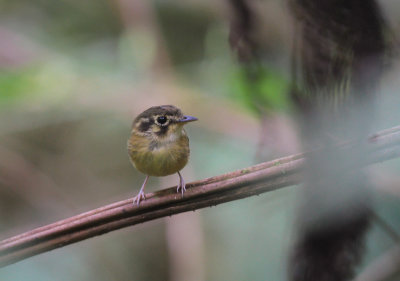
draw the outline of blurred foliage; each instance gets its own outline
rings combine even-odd
[[[248,107],[252,111],[260,115],[267,113],[272,113],[278,111],[287,111],[289,108],[289,101],[288,96],[289,84],[287,80],[276,72],[259,66],[254,72],[255,76],[251,76],[252,70],[247,69],[247,67],[243,67],[237,71],[239,72],[233,74],[230,85],[232,85],[232,92],[239,103]]]
[[[89,0],[85,1],[73,0],[54,1],[42,0],[35,1],[19,0],[5,0],[0,2],[1,8],[1,14],[8,17],[11,15],[24,16],[24,19],[33,21],[35,29],[40,28],[42,32],[48,33],[41,35],[57,37],[60,40],[51,40],[47,42],[55,43],[58,47],[62,47],[62,43],[69,43],[80,44],[109,37],[117,37],[121,31],[122,27],[114,1],[102,0]]]
[[[0,96],[0,104],[8,103],[17,100],[15,99],[23,98],[28,92],[33,90],[37,85],[34,80],[32,76],[34,76],[34,70],[23,70],[21,71],[6,71],[0,72],[0,89],[2,89],[2,93]]]

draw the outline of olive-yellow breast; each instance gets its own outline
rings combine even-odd
[[[185,183],[179,171],[187,164],[190,155],[189,140],[183,126],[189,122],[197,120],[195,117],[183,115],[180,109],[172,105],[163,105],[149,108],[137,116],[133,122],[131,134],[128,140],[128,150],[131,161],[137,170],[147,175],[138,195],[134,199],[134,203],[139,204],[141,199],[145,199],[143,190],[149,176],[164,176],[178,173],[180,180],[177,190],[181,189],[183,195],[185,188]]]

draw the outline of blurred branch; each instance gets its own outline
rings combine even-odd
[[[112,231],[140,223],[184,212],[217,205],[222,203],[240,199],[300,183],[299,171],[302,167],[305,154],[296,154],[229,173],[187,184],[188,189],[183,198],[176,191],[176,186],[146,195],[147,199],[141,203],[139,207],[133,204],[131,199],[118,202],[21,234],[0,242],[0,266],[4,266],[44,252]],[[375,134],[369,138],[368,164],[384,161],[400,156],[400,126]],[[341,146],[358,145],[354,142],[349,142]]]

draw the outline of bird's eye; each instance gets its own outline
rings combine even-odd
[[[157,122],[161,125],[165,124],[167,122],[167,118],[164,116],[160,116],[157,118]]]

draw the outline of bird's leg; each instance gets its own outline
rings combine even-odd
[[[147,175],[138,194],[133,199],[133,204],[135,204],[136,203],[139,207],[139,204],[142,199],[145,200],[144,188],[146,184],[149,177],[148,175]]]
[[[183,198],[183,195],[186,190],[185,182],[182,176],[178,170],[177,174],[178,173],[180,179],[179,183],[177,187],[177,190],[178,194],[180,189],[181,189],[181,193]]]

